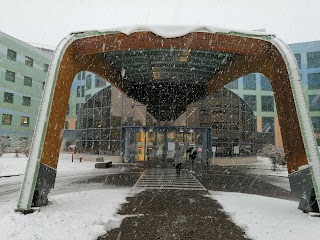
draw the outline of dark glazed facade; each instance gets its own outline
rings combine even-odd
[[[233,156],[233,146],[239,146],[241,155],[249,155],[255,152],[258,146],[255,145],[255,117],[253,112],[247,104],[238,96],[226,88],[222,88],[208,96],[200,98],[200,100],[185,107],[186,111],[178,117],[176,121],[169,123],[165,121],[159,121],[147,111],[148,107],[127,97],[112,87],[108,86],[98,92],[85,102],[80,110],[77,120],[77,148],[80,152],[84,152],[93,154],[118,155],[123,151],[120,146],[124,136],[121,136],[121,127],[147,126],[151,127],[161,127],[170,126],[195,128],[202,127],[212,128],[212,135],[213,137],[212,146],[216,148],[215,155],[224,156]],[[163,106],[149,106],[149,109],[158,109],[161,113],[163,110]]]

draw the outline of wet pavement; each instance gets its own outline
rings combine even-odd
[[[234,224],[218,202],[206,196],[209,191],[195,191],[174,189],[156,190],[145,190],[133,196],[127,198],[127,203],[123,204],[117,213],[125,217],[119,228],[112,229],[98,239],[180,239],[247,239],[244,230]],[[233,167],[207,166],[197,165],[194,176],[207,190],[218,191],[237,192],[260,195],[297,201],[297,198],[290,192],[284,189],[264,181],[260,176],[241,172],[239,168]],[[113,166],[122,170],[118,173],[110,175],[94,177],[86,180],[89,183],[102,183],[109,186],[134,186],[143,173],[145,169],[154,168],[173,168],[171,164],[135,164],[137,165],[119,166]],[[188,170],[188,165],[184,165],[183,168]]]

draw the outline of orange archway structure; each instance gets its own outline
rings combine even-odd
[[[300,208],[311,212],[310,198],[319,196],[319,155],[313,133],[302,91],[298,69],[295,59],[287,45],[273,35],[255,32],[240,32],[222,29],[195,27],[190,28],[186,27],[175,28],[171,27],[146,27],[147,30],[135,29],[121,29],[117,31],[97,32],[99,31],[73,33],[62,41],[55,52],[51,63],[37,124],[24,181],[17,208],[22,211],[27,210],[32,206],[41,206],[47,204],[47,196],[50,190],[54,185],[59,153],[72,80],[79,71],[90,71],[110,81],[112,85],[136,100],[148,104],[143,96],[149,91],[148,86],[167,88],[173,88],[180,86],[196,87],[198,90],[193,99],[183,99],[190,103],[197,100],[199,96],[208,95],[230,82],[249,73],[262,73],[269,79],[273,89],[276,102],[284,148],[288,165],[292,189],[301,195]],[[183,96],[185,88],[179,87],[179,97]],[[181,113],[183,109],[177,104],[174,109]],[[167,116],[157,116],[165,121]],[[172,109],[172,115],[176,115],[176,111]],[[148,101],[153,101],[151,96]]]

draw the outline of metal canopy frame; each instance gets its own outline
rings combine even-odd
[[[61,141],[61,135],[64,125],[71,85],[76,74],[81,71],[90,71],[103,78],[108,79],[111,84],[124,93],[138,101],[149,103],[159,100],[164,93],[175,93],[175,102],[163,101],[164,105],[169,106],[164,119],[172,119],[184,110],[179,103],[196,101],[199,97],[209,95],[239,77],[258,72],[266,76],[270,81],[274,93],[277,109],[290,180],[300,197],[300,208],[306,211],[310,211],[314,208],[309,204],[320,198],[320,158],[312,127],[303,93],[298,66],[292,53],[286,44],[272,35],[225,30],[207,30],[212,28],[189,28],[189,32],[175,36],[171,33],[172,38],[162,37],[161,30],[155,28],[151,31],[140,29],[127,35],[118,31],[107,31],[103,32],[93,31],[75,33],[64,39],[55,51],[50,66],[35,132],[24,179],[18,204],[18,209],[22,211],[28,210],[31,206],[42,206],[48,203],[47,195],[54,185]],[[162,82],[161,73],[146,62],[161,49],[165,49],[163,55],[168,55],[172,50],[179,56],[180,62],[185,63],[186,68],[199,68],[204,62],[207,70],[202,72],[205,80],[212,63],[218,61],[218,67],[213,67],[211,79],[200,81],[201,85],[195,74],[180,74],[180,81],[167,79]],[[136,68],[140,64],[135,57],[141,53],[144,58],[141,62],[140,67],[147,77],[141,77],[139,82],[139,74],[130,79],[130,70],[127,77],[130,81],[126,82],[124,66]],[[112,58],[116,53],[120,53],[118,59],[130,49],[133,59],[129,61],[118,61]],[[173,73],[172,69],[164,63],[162,71]],[[211,52],[207,59],[213,58],[212,62],[199,55],[205,55],[202,51]],[[196,92],[192,95],[188,94],[189,86],[195,86]],[[110,55],[110,62],[105,58],[113,51],[114,55]],[[142,54],[144,51],[149,52],[152,56]],[[194,50],[196,55],[192,61]],[[145,79],[153,79],[151,83]],[[159,89],[153,92],[149,89]],[[159,57],[158,62],[164,61]],[[155,34],[153,30],[160,33]]]

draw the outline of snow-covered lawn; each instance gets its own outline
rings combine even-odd
[[[116,227],[121,223],[122,218],[116,214],[118,207],[125,202],[125,197],[135,194],[130,188],[111,188],[90,189],[88,185],[85,189],[79,186],[80,191],[49,195],[50,206],[43,207],[37,212],[26,215],[14,212],[16,205],[16,199],[0,204],[0,240],[39,239],[53,240],[66,239],[84,240],[95,239],[111,228]],[[320,218],[310,216],[297,209],[299,203],[284,200],[253,195],[237,193],[216,192],[210,191],[210,197],[218,201],[236,224],[245,229],[247,235],[251,238],[257,240],[272,240],[277,239],[288,240],[305,238],[310,239],[318,239],[320,235]],[[74,174],[99,171],[94,166],[94,162],[71,162],[70,154],[63,154],[59,156],[58,174]],[[23,174],[27,158],[23,157],[16,158],[13,154],[0,157],[1,176]],[[257,162],[252,166],[253,170],[271,172],[269,160],[258,158]],[[10,184],[13,179],[19,177],[0,178],[0,183]],[[279,171],[286,173],[286,169]]]
[[[64,154],[60,154],[58,162],[57,175],[76,174],[89,171],[100,172],[102,171],[94,167],[95,163],[91,161],[84,161],[80,162],[77,158],[72,163],[72,156],[68,152]],[[24,155],[20,155],[17,157],[12,153],[8,153],[0,156],[0,177],[7,176],[16,175],[20,175],[24,174],[27,162],[27,157]]]
[[[41,208],[40,212],[36,212],[26,215],[14,212],[16,205],[15,201],[0,206],[0,239],[7,240],[43,239],[50,240],[58,240],[71,239],[84,240],[97,239],[97,237],[104,234],[106,230],[118,226],[121,222],[121,218],[116,213],[120,204],[125,202],[125,198],[129,195],[130,188],[124,188],[120,189],[108,189],[87,191],[50,196],[51,205]]]
[[[217,192],[211,191],[210,197],[217,200],[223,207],[226,212],[230,215],[232,220],[239,226],[245,229],[247,236],[252,239],[259,240],[274,240],[279,239],[284,240],[307,239],[319,239],[320,233],[320,217],[312,217],[297,208],[297,202],[290,201],[255,195],[237,193]]]
[[[24,156],[26,155],[20,155],[19,157],[15,157],[15,154],[11,153],[6,153],[8,154],[5,154],[0,157],[0,177],[14,175],[19,175],[24,174],[25,168],[26,168],[27,158]]]
[[[256,162],[249,165],[248,168],[249,172],[257,174],[262,174],[266,175],[284,177],[288,177],[288,171],[286,166],[278,166],[275,172],[272,169],[272,165],[269,158],[257,156],[257,160]]]
[[[50,193],[49,198],[50,204],[39,211],[32,214],[24,215],[14,211],[17,203],[17,199],[13,199],[8,202],[0,203],[0,239],[8,240],[27,239],[44,239],[48,240],[67,239],[87,240],[94,239],[103,234],[109,229],[118,226],[121,222],[121,218],[116,213],[119,206],[125,202],[126,197],[135,193],[129,188],[108,188],[99,189],[93,184],[90,185],[92,189],[87,185],[80,186],[80,184],[76,186],[81,190],[75,192],[59,194],[54,195]],[[23,154],[18,157],[13,154],[4,154],[0,159],[0,184],[10,184],[16,179],[22,182],[22,177],[2,177],[13,175],[24,175],[27,159]],[[88,162],[84,161],[80,163],[79,160],[71,161],[71,154],[60,154],[59,159],[57,173],[58,176],[66,175],[72,176],[106,171],[102,169],[94,169],[94,162]]]

